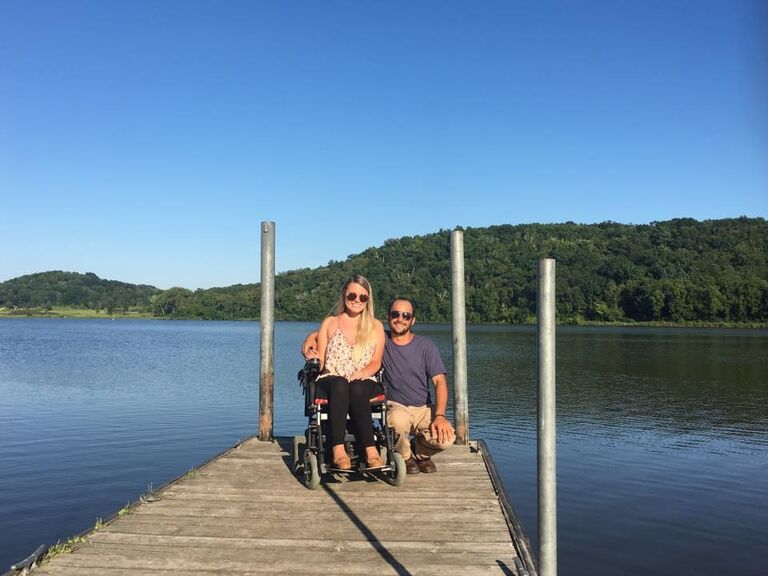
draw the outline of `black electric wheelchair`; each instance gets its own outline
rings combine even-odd
[[[303,389],[305,415],[308,419],[308,425],[304,437],[294,437],[293,454],[294,473],[298,474],[307,488],[314,489],[318,487],[323,476],[330,474],[372,474],[380,476],[391,485],[398,486],[403,483],[406,473],[405,461],[400,454],[393,451],[394,432],[387,424],[387,410],[386,395],[380,371],[377,380],[381,388],[380,393],[370,400],[374,429],[374,440],[384,463],[383,467],[371,470],[365,468],[353,435],[348,432],[344,440],[346,449],[352,461],[352,469],[341,469],[333,465],[327,440],[328,413],[327,408],[328,401],[320,391],[316,381],[320,371],[318,359],[309,359],[298,373],[298,380]]]

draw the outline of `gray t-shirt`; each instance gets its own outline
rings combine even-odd
[[[435,344],[427,338],[414,334],[414,338],[407,344],[402,346],[395,344],[391,341],[391,336],[388,332],[382,360],[389,399],[407,406],[422,406],[431,404],[430,383],[435,375],[447,373]]]

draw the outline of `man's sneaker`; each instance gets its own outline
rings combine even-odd
[[[420,473],[420,467],[415,458],[412,455],[409,459],[405,460],[406,470],[406,474],[416,474]]]
[[[419,461],[417,458],[416,463],[418,470],[422,473],[433,473],[437,471],[436,464],[428,457]]]

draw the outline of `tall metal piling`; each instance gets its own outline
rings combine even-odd
[[[260,386],[259,427],[259,440],[267,441],[272,439],[273,426],[274,388],[274,300],[275,252],[275,222],[261,222],[261,290],[260,313]]]
[[[457,443],[467,445],[469,440],[468,423],[467,366],[466,337],[465,283],[464,260],[463,230],[454,230],[451,234],[451,268],[452,290],[452,328],[454,383],[454,404],[455,428]]]
[[[537,324],[538,356],[538,502],[540,576],[557,576],[557,512],[556,489],[556,333],[555,292],[555,259],[541,259],[538,264]]]

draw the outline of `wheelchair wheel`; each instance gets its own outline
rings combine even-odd
[[[292,469],[295,475],[301,468],[303,463],[302,458],[303,453],[306,448],[306,440],[305,436],[293,436],[292,463]]]
[[[317,457],[311,450],[305,450],[303,458],[304,469],[303,470],[303,482],[306,487],[312,490],[316,489],[320,483],[320,473],[319,473]]]
[[[386,481],[393,486],[399,486],[403,484],[406,474],[406,466],[403,457],[398,453],[394,451],[393,457],[394,465],[394,469],[387,471],[385,477]]]

